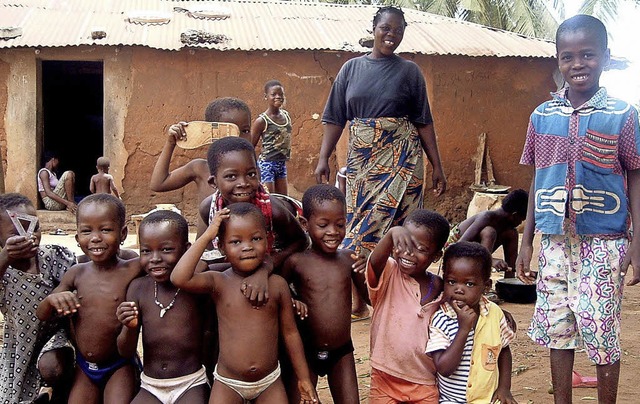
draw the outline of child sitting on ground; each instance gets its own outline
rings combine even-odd
[[[137,389],[137,369],[134,359],[121,357],[118,352],[117,338],[122,326],[116,315],[116,309],[125,298],[128,285],[135,278],[142,274],[137,260],[123,261],[118,255],[120,245],[127,237],[126,214],[125,207],[121,200],[110,194],[94,194],[84,198],[77,207],[77,241],[84,254],[88,256],[89,262],[76,264],[64,275],[59,286],[38,306],[37,315],[39,319],[45,321],[57,316],[67,316],[71,318],[74,334],[77,365],[68,403],[74,403],[131,402]]]
[[[273,261],[274,270],[278,271],[286,258],[295,252],[304,250],[307,245],[307,239],[301,225],[291,212],[279,198],[269,195],[260,184],[260,177],[254,149],[250,142],[244,139],[236,137],[227,137],[215,141],[210,147],[208,153],[208,162],[210,173],[209,183],[216,188],[215,193],[204,200],[200,206],[200,215],[204,222],[210,224],[216,212],[232,203],[239,202],[250,202],[260,209],[267,223],[267,247]]]
[[[98,173],[92,176],[90,182],[90,189],[91,193],[106,193],[108,194],[113,193],[116,197],[120,198],[119,193],[114,183],[113,176],[109,174],[110,164],[110,160],[106,157],[102,156],[97,159],[97,167]]]
[[[60,282],[63,275],[75,262],[75,254],[65,247],[54,245],[40,245],[41,231],[37,222],[36,209],[27,197],[16,193],[0,194],[0,309],[4,318],[2,345],[0,353],[0,403],[11,403],[32,402],[38,395],[42,382],[53,388],[52,403],[63,404],[67,402],[68,384],[73,372],[73,348],[69,342],[66,328],[59,321],[41,322],[35,314],[38,306]],[[36,222],[31,234],[20,231],[29,229],[29,223],[22,221],[19,230],[10,217],[10,213],[19,216],[30,215]]]
[[[519,236],[517,228],[526,217],[528,202],[528,193],[520,188],[508,193],[502,201],[498,209],[481,212],[452,227],[447,245],[460,241],[472,241],[480,243],[492,253],[502,246],[505,260],[494,258],[492,262],[492,267],[505,272],[505,278],[511,278],[515,276],[515,264],[518,253],[518,246]]]
[[[287,403],[287,398],[284,386],[280,378],[280,365],[278,359],[278,341],[281,337],[300,383],[301,403],[317,403],[317,395],[310,380],[301,340],[295,323],[291,298],[286,281],[274,274],[268,277],[270,298],[259,310],[255,309],[240,292],[244,280],[262,265],[267,249],[267,235],[265,219],[262,212],[254,205],[249,203],[235,203],[217,211],[205,233],[185,252],[171,274],[171,281],[177,287],[189,292],[210,294],[215,303],[218,320],[220,354],[214,373],[214,382],[209,402],[230,404],[256,400],[255,403]],[[218,235],[220,242],[220,247],[232,267],[223,272],[212,271],[196,272],[196,268],[202,269],[205,263],[199,260],[206,246]]]
[[[441,403],[493,403],[512,404],[517,403],[511,393],[511,380],[512,358],[509,344],[515,337],[500,307],[486,299],[483,294],[491,285],[491,253],[483,246],[474,242],[461,241],[450,246],[445,251],[443,261],[444,294],[443,303],[433,316],[429,330],[429,340],[426,347],[426,352],[433,357],[437,372],[439,390]]]
[[[371,341],[371,377],[370,404],[403,402],[438,403],[438,395],[433,360],[423,352],[429,338],[428,329],[430,316],[437,310],[443,288],[442,278],[428,271],[429,266],[440,257],[449,232],[449,224],[444,217],[432,211],[417,208],[406,218],[403,226],[392,227],[374,249],[369,258],[366,275],[373,312],[370,335]]]
[[[264,87],[264,96],[268,104],[267,110],[260,114],[251,127],[251,142],[255,148],[262,138],[261,154],[258,162],[262,179],[270,193],[274,193],[288,195],[287,174],[286,162],[290,159],[291,149],[291,137],[292,127],[290,115],[283,107],[285,101],[284,88],[278,80],[269,80]]]
[[[362,286],[360,294],[367,295],[363,274],[352,271],[353,259],[351,250],[338,249],[345,235],[346,217],[345,197],[339,189],[325,184],[311,186],[303,195],[303,215],[301,219],[311,239],[311,248],[303,252],[293,253],[284,264],[283,276],[293,284],[297,299],[304,303],[301,316],[304,321],[299,323],[312,380],[315,386],[319,376],[327,376],[329,385],[335,403],[359,403],[359,395],[351,335],[351,290],[352,278],[356,279],[355,284]],[[290,387],[290,397],[295,397],[292,390]]]
[[[173,170],[169,171],[170,161],[178,140],[185,139],[187,122],[179,122],[169,127],[165,144],[159,156],[151,176],[150,185],[151,190],[157,192],[167,192],[183,188],[192,182],[195,183],[198,204],[214,192],[208,183],[210,175],[207,160],[203,158],[196,158]],[[251,118],[251,113],[247,104],[238,98],[224,97],[213,100],[206,108],[204,118],[206,122],[226,122],[236,124],[240,131],[240,136],[250,140]],[[206,224],[199,219],[197,237],[206,229]]]
[[[141,376],[141,388],[133,402],[192,403],[206,403],[209,396],[208,380],[203,361],[203,321],[205,317],[206,299],[203,295],[194,295],[175,287],[170,281],[171,272],[180,258],[189,247],[187,222],[179,213],[165,210],[160,210],[145,216],[140,225],[139,235],[140,245],[140,265],[148,275],[133,280],[129,286],[125,302],[118,305],[117,316],[123,326],[118,339],[119,353],[124,357],[133,357],[136,353],[139,333],[142,328],[144,370]]]

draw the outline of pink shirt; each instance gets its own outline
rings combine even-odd
[[[56,175],[51,171],[45,168],[43,168],[39,170],[37,177],[38,190],[39,192],[43,192],[44,191],[44,187],[40,178],[39,175],[43,170],[48,172],[49,174],[49,182],[51,190],[55,189],[58,183],[58,179]]]
[[[431,316],[438,308],[441,301],[441,295],[435,300],[424,305],[420,304],[421,295],[419,283],[411,277],[402,273],[398,268],[397,262],[393,258],[389,258],[375,288],[369,287],[369,294],[373,308],[373,313],[370,331],[370,343],[371,351],[370,360],[372,367],[395,377],[417,384],[432,385],[436,384],[436,370],[431,358],[424,353],[428,339],[428,329]],[[368,280],[376,275],[368,263],[366,276]]]

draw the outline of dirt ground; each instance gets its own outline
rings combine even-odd
[[[529,404],[548,403],[552,402],[552,397],[549,393],[550,386],[549,351],[536,345],[525,335],[533,309],[533,304],[500,303],[500,306],[511,312],[517,323],[518,329],[517,336],[511,347],[513,357],[512,390],[514,397],[521,403]],[[622,346],[623,350],[622,365],[619,387],[618,402],[623,403],[638,402],[634,384],[637,380],[637,373],[640,369],[640,342],[635,337],[640,334],[640,324],[637,320],[640,309],[640,286],[625,288],[622,316]],[[370,367],[369,360],[369,333],[370,319],[352,323],[352,336],[355,349],[356,366],[359,383],[361,402],[367,402],[369,386]],[[586,353],[577,351],[574,369],[585,376],[595,376],[595,367],[587,360]],[[72,235],[64,236],[43,235],[42,243],[54,243],[67,246],[74,251],[80,252]],[[595,388],[577,388],[573,390],[574,402],[597,402],[597,393]],[[325,378],[321,378],[318,385],[318,393],[322,402],[326,404],[333,402]],[[135,234],[131,233],[123,247],[137,249]],[[502,275],[496,273],[493,280],[497,279]],[[433,272],[437,272],[437,268],[432,265]]]
[[[511,347],[513,357],[512,392],[518,402],[528,404],[551,403],[553,399],[549,392],[551,385],[548,350],[536,345],[527,337],[526,332],[533,310],[533,304],[500,303],[501,307],[511,312],[517,323],[518,329],[517,336]],[[622,344],[623,352],[618,399],[618,403],[627,403],[638,402],[636,386],[637,373],[640,369],[640,343],[637,339],[640,329],[640,324],[637,320],[640,309],[640,286],[625,288],[622,316]],[[361,402],[367,402],[370,370],[369,359],[369,320],[352,323],[352,337],[354,342],[357,371],[359,382]],[[591,365],[584,351],[577,351],[575,361],[574,369],[584,376],[595,376],[595,366]],[[597,392],[595,388],[573,388],[573,403],[597,401]],[[325,379],[318,385],[318,392],[323,403],[333,403]]]

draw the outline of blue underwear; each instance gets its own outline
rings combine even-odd
[[[138,364],[137,357],[127,359],[120,357],[107,366],[99,366],[98,364],[86,361],[78,349],[76,349],[76,361],[81,370],[86,374],[93,383],[103,388],[113,373],[122,367],[130,364],[134,366],[134,369]]]

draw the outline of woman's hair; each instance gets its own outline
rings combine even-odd
[[[59,154],[55,151],[51,150],[48,150],[44,152],[42,156],[42,162],[41,166],[44,167],[51,159],[55,158],[59,158]]]
[[[236,202],[238,203],[233,203],[227,206],[229,210],[229,217],[241,217],[243,218],[252,217],[260,227],[266,231],[267,230],[266,221],[260,209],[256,205],[246,202]],[[225,237],[229,220],[223,220],[219,227],[218,236],[221,241],[223,241]]]
[[[219,122],[222,114],[228,111],[235,110],[241,110],[246,112],[250,117],[251,113],[250,109],[245,102],[238,98],[230,97],[224,97],[216,99],[210,103],[207,107],[205,111],[205,121],[210,122]]]
[[[162,223],[164,222],[168,223],[174,227],[182,243],[188,243],[188,223],[184,217],[176,212],[169,210],[158,210],[151,213],[144,217],[140,224],[140,228],[144,227],[145,225]]]
[[[308,220],[319,204],[326,201],[337,201],[343,205],[343,207],[346,206],[345,197],[343,193],[336,187],[326,184],[317,184],[309,188],[304,192],[302,200],[303,210],[303,216]]]
[[[400,8],[392,6],[385,6],[379,8],[374,16],[373,21],[373,26],[374,30],[380,20],[383,14],[388,13],[395,14],[401,18],[404,23],[405,28],[407,25],[405,18],[404,13]]]
[[[86,197],[82,199],[78,205],[77,211],[77,215],[78,215],[82,207],[91,203],[94,203],[104,205],[109,205],[115,209],[118,222],[120,222],[117,224],[121,227],[126,224],[126,209],[124,203],[118,198],[113,195],[109,194],[102,193],[100,194],[93,194]]]
[[[236,151],[245,151],[250,152],[253,157],[254,162],[256,161],[255,156],[255,151],[253,145],[246,139],[238,137],[224,137],[213,142],[208,149],[207,160],[210,172],[211,175],[215,176],[218,170],[221,159],[225,154]]]
[[[276,86],[278,86],[283,87],[280,81],[276,80],[270,80],[266,82],[264,88],[265,93],[267,93],[270,88]]]
[[[484,281],[490,280],[491,276],[492,256],[488,249],[482,245],[476,242],[460,241],[449,246],[445,251],[443,258],[443,276],[445,276],[450,268],[450,264],[452,260],[464,258],[471,259],[479,262],[481,270],[481,276]]]

